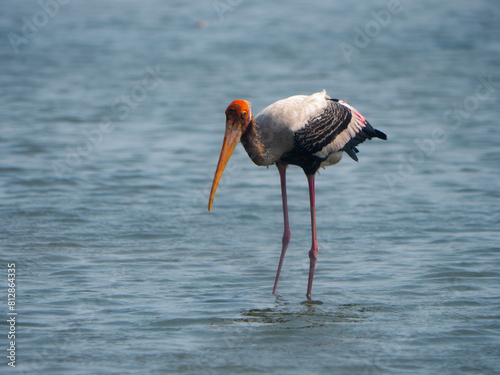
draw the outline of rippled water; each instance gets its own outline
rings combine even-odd
[[[0,114],[0,259],[3,278],[7,280],[7,263],[16,263],[16,369],[8,368],[7,357],[0,361],[1,372],[49,374],[226,374],[247,373],[308,374],[499,374],[500,359],[500,192],[499,87],[500,50],[499,3],[491,1],[441,3],[431,2],[292,2],[207,1],[197,4],[180,1],[94,1],[60,3],[8,1],[0,16]],[[307,183],[300,168],[290,168],[288,185],[292,237],[276,298],[271,291],[281,245],[282,215],[277,168],[256,168],[239,145],[228,166],[210,214],[206,210],[208,194],[222,140],[225,108],[235,97],[251,100],[255,113],[273,101],[298,93],[309,94],[324,89],[333,97],[345,99],[363,113],[375,127],[389,134],[389,142],[376,140],[360,145],[359,164],[347,159],[321,172],[317,179],[318,263],[313,290],[314,304],[305,303],[310,237]],[[4,316],[0,347],[7,350],[7,285],[3,282],[2,301]]]

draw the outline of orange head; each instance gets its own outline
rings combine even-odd
[[[226,128],[223,142],[218,162],[213,181],[209,199],[208,210],[210,211],[217,188],[225,167],[235,148],[246,129],[252,118],[251,106],[249,102],[245,100],[235,100],[226,108]]]

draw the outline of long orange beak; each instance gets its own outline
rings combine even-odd
[[[211,209],[213,200],[220,180],[222,176],[224,170],[230,158],[242,135],[241,126],[233,121],[231,120],[227,120],[226,125],[226,129],[217,167],[215,173],[211,189],[208,206],[208,211],[212,210]]]

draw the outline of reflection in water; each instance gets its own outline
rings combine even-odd
[[[298,306],[294,306],[282,300],[279,296],[275,308],[257,309],[252,309],[241,314],[247,318],[234,319],[235,322],[243,322],[273,324],[280,324],[282,328],[307,328],[320,325],[338,323],[355,322],[368,317],[362,315],[366,310],[359,305],[343,305],[334,310],[319,307],[323,304],[318,301],[304,301]]]

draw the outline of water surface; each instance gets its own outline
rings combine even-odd
[[[9,262],[16,262],[18,322],[15,373],[60,374],[265,374],[498,374],[500,351],[500,245],[500,142],[498,137],[500,48],[499,5],[493,1],[439,3],[402,1],[396,12],[389,12],[386,1],[344,3],[317,1],[276,4],[260,1],[227,2],[224,14],[209,1],[199,3],[148,1],[77,1],[62,5],[44,20],[39,3],[6,1],[0,20],[1,101],[0,164],[0,259],[5,279]],[[375,127],[387,133],[390,141],[373,140],[360,146],[359,164],[346,157],[339,165],[320,172],[316,181],[319,257],[313,290],[314,304],[305,303],[310,235],[307,183],[300,168],[289,168],[288,183],[292,237],[276,297],[270,294],[281,247],[282,215],[277,168],[257,168],[239,145],[227,168],[210,213],[206,210],[208,195],[222,140],[225,108],[236,97],[250,100],[256,113],[273,101],[295,94],[309,94],[324,89],[333,97],[345,99],[363,113]],[[23,17],[38,24],[36,33],[14,49],[8,33],[23,37]],[[341,43],[357,49],[347,57]],[[372,35],[360,45],[359,32]],[[7,318],[6,288],[1,302]],[[9,347],[6,335],[0,339],[1,348]]]

